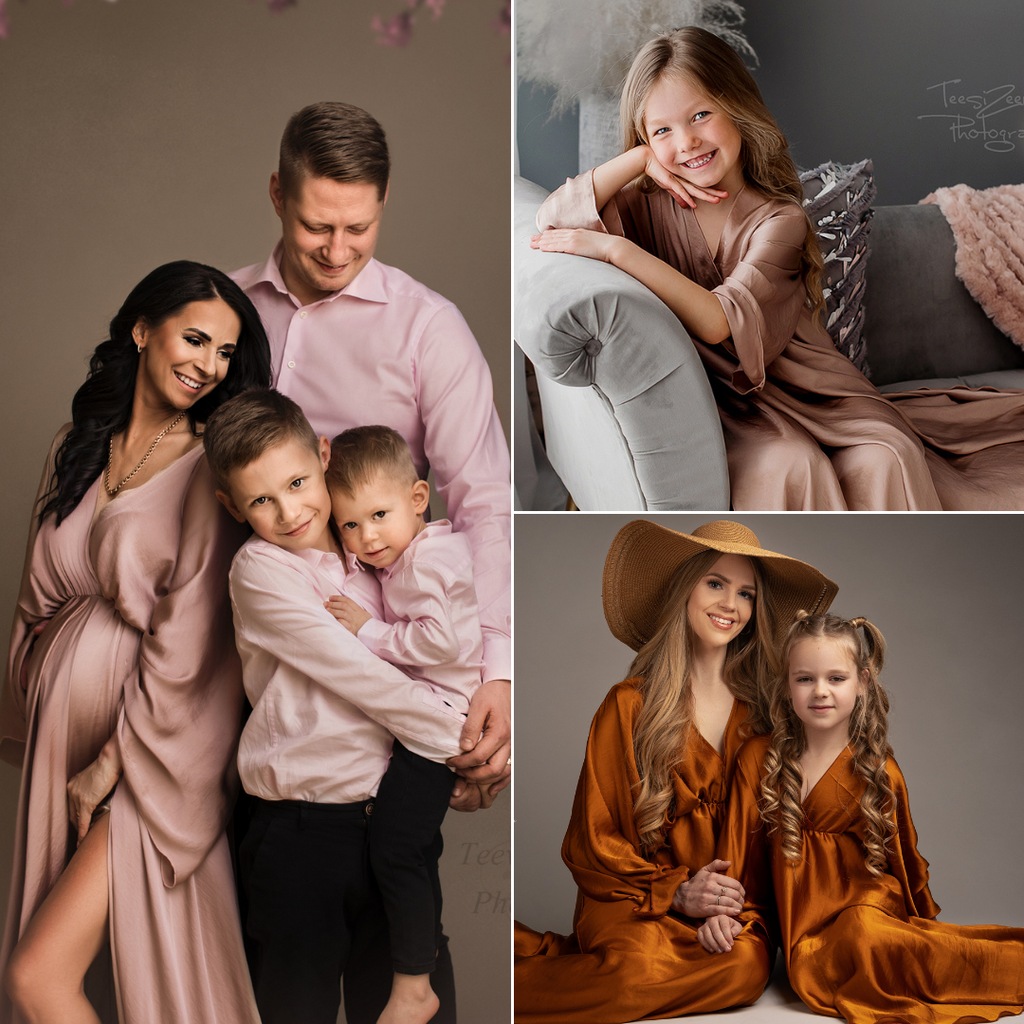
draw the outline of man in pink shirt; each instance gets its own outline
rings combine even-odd
[[[484,645],[485,681],[474,695],[460,745],[467,752],[453,763],[462,775],[498,790],[507,784],[511,726],[510,471],[507,447],[493,404],[490,372],[470,330],[454,305],[398,270],[372,258],[388,193],[390,163],[383,129],[367,112],[346,103],[315,103],[290,118],[282,139],[279,169],[271,175],[270,196],[282,224],[282,238],[268,260],[232,274],[258,309],[270,338],[275,386],[299,403],[318,435],[333,436],[353,426],[382,422],[398,431],[407,441],[422,478],[430,468],[455,530],[466,535],[472,547]],[[452,806],[473,810],[477,789],[457,785]]]

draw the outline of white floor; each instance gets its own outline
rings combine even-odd
[[[763,1024],[810,1024],[809,1018],[815,1016],[821,1021],[833,1021],[837,1019],[815,1014],[795,995],[788,982],[783,962],[779,957],[769,985],[757,1003],[750,1006],[707,1014],[691,1015],[663,1020],[658,1024],[735,1024]],[[1024,1014],[1012,1017],[1003,1017],[1000,1021],[1024,1020]]]

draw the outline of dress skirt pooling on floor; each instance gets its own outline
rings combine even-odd
[[[665,190],[647,196],[631,186],[621,191],[598,213],[595,203],[592,172],[585,172],[550,195],[538,212],[538,227],[589,228],[626,237],[720,297],[732,336],[717,346],[692,339],[706,369],[719,408],[728,456],[733,509],[742,510],[1024,510],[1024,392],[977,389],[920,390],[882,395],[833,345],[827,331],[811,319],[798,269],[808,223],[797,203],[765,199],[748,186],[736,194],[716,252],[711,253],[691,208],[681,208]]]
[[[562,853],[579,889],[573,935],[536,932],[518,923],[515,930],[514,1017],[519,1024],[606,1024],[714,1010],[751,1003],[760,996],[769,976],[774,953],[760,922],[752,923],[738,938],[727,965],[722,956],[706,952],[695,937],[699,923],[669,910],[678,885],[714,858],[716,840],[725,812],[725,803],[747,707],[737,700],[726,727],[723,757],[693,727],[674,779],[675,807],[662,847],[648,857],[641,854],[632,812],[637,774],[633,753],[633,726],[642,702],[633,679],[614,686],[594,718]]]
[[[87,978],[87,990],[105,1021],[139,1024],[173,1020],[187,1024],[259,1024],[242,945],[230,855],[224,831],[236,790],[235,758],[242,702],[240,663],[235,650],[227,588],[228,567],[241,536],[215,500],[213,481],[200,445],[138,487],[121,492],[94,519],[98,479],[58,529],[50,516],[32,537],[17,610],[0,721],[6,755],[24,744],[25,757],[15,837],[14,866],[0,968],[4,969],[16,942],[74,853],[77,839],[69,820],[66,787],[69,778],[94,761],[102,745],[116,730],[124,770],[111,800],[108,851],[110,965]],[[5,993],[0,998],[0,1022],[20,1020]],[[22,663],[30,651],[27,692],[18,683]],[[33,646],[32,626],[50,620]],[[51,478],[52,450],[43,484]]]
[[[786,861],[777,835],[768,838],[757,807],[768,736],[749,740],[739,753],[717,855],[732,860],[732,870],[746,888],[747,902],[741,920],[748,924],[777,918],[790,983],[799,997],[816,1013],[845,1017],[849,1024],[948,1024],[994,1020],[1024,1009],[1024,929],[993,926],[963,926],[934,920],[940,909],[929,892],[927,863],[917,850],[917,836],[910,814],[905,780],[894,760],[889,758],[888,771],[896,799],[897,834],[890,839],[887,870],[878,878],[868,871],[861,836],[867,834],[859,803],[866,783],[850,769],[851,752],[847,747],[805,798],[801,861]]]

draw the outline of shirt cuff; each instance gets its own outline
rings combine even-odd
[[[503,634],[490,634],[486,631],[483,636],[483,657],[484,665],[483,682],[497,679],[511,680],[511,639]]]
[[[366,648],[379,657],[383,639],[389,628],[386,623],[371,617],[357,631],[356,636]]]

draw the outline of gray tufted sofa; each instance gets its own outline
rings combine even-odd
[[[725,450],[717,411],[701,361],[680,322],[651,291],[615,267],[585,258],[530,250],[536,211],[548,192],[540,186],[518,177],[514,197],[515,339],[536,368],[545,430],[546,457],[578,507],[584,510],[728,510],[730,506]],[[937,206],[877,206],[872,224],[865,296],[868,357],[874,383],[883,391],[959,384],[1024,389],[1024,352],[997,330],[955,276],[953,234]],[[517,453],[517,492],[522,493],[522,459]],[[519,402],[517,420],[526,413]]]

